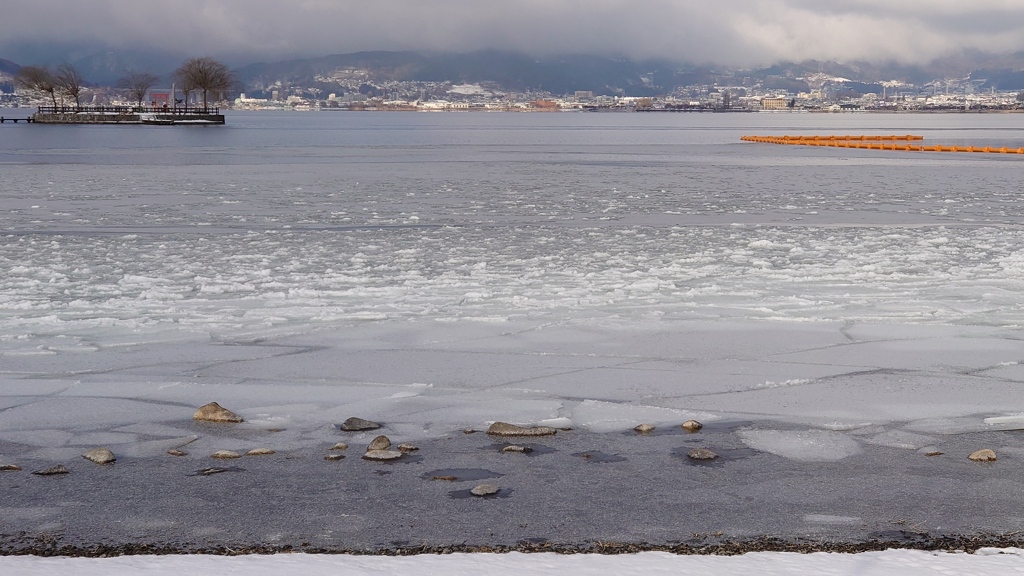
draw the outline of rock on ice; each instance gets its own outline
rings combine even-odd
[[[244,421],[242,417],[227,409],[221,406],[216,402],[210,402],[197,410],[193,417],[196,421],[224,422],[231,423],[238,423]]]
[[[494,422],[487,430],[487,434],[491,435],[511,437],[514,436],[543,436],[556,434],[557,430],[553,428],[544,426],[531,427],[527,428],[504,422]]]

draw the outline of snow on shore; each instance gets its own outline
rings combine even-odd
[[[116,573],[152,576],[177,576],[182,573],[260,576],[312,576],[316,575],[365,576],[388,574],[443,574],[447,576],[519,576],[526,573],[535,576],[591,576],[642,574],[648,576],[690,574],[718,574],[772,576],[836,575],[881,576],[930,576],[939,573],[965,575],[1001,575],[1024,574],[1024,549],[983,549],[974,554],[897,550],[854,554],[820,553],[807,554],[763,552],[734,556],[680,556],[657,552],[623,555],[494,554],[425,555],[401,557],[293,554],[265,556],[134,556],[96,559],[72,558],[0,557],[0,571],[23,576],[48,576],[55,573],[71,573],[80,576],[96,576]]]

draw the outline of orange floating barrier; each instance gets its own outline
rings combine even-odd
[[[745,141],[780,144],[853,148],[876,150],[928,152],[950,152],[1019,154],[1024,155],[1024,147],[1012,149],[1006,147],[994,148],[990,146],[980,147],[971,146],[967,147],[935,145],[931,146],[916,146],[908,144],[900,145],[895,142],[923,141],[924,136],[907,134],[905,135],[820,135],[743,136],[739,139]]]

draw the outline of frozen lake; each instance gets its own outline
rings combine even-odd
[[[45,535],[76,546],[112,541],[313,545],[328,549],[472,543],[688,542],[694,534],[740,540],[768,536],[864,541],[870,538],[1013,533],[1022,526],[1023,405],[1024,209],[1018,156],[887,152],[740,143],[746,134],[921,134],[929,144],[1020,147],[1024,141],[1023,115],[234,113],[224,128],[3,125],[0,142],[0,464],[18,464],[22,472],[0,472],[0,534]],[[418,443],[417,457],[386,470],[357,458],[326,464],[321,457],[338,440],[360,451],[376,433],[342,433],[336,426],[351,415],[381,421],[392,441]],[[573,429],[542,441],[552,452],[517,461],[487,448],[495,441],[477,433],[496,420]],[[476,507],[421,479],[424,472],[481,468],[497,474],[506,496]],[[188,479],[218,449],[273,448],[277,455],[238,460],[247,473]],[[196,408],[214,399],[245,417],[243,425],[201,426],[190,419]],[[690,467],[677,451],[697,445],[734,456],[711,468]],[[79,457],[98,445],[112,449],[119,462],[104,469]],[[693,417],[710,426],[698,435],[662,434]],[[72,469],[65,478],[39,478],[27,472],[60,462]],[[996,450],[998,462],[978,465],[965,457],[979,447]],[[381,495],[414,494],[413,504],[391,502],[375,515]],[[260,523],[263,497],[288,505]],[[649,438],[627,432],[642,421],[659,427]],[[572,457],[590,450],[609,457],[596,465]],[[352,485],[323,488],[340,469]],[[204,506],[224,507],[225,518],[207,519]],[[107,511],[83,512],[90,498],[106,503]],[[189,455],[173,459],[165,451],[179,445]],[[442,528],[430,520],[439,514],[454,519]]]

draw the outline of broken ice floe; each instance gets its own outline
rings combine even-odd
[[[737,433],[748,447],[798,461],[837,461],[861,453],[862,449],[856,440],[837,432],[816,430],[800,431],[762,430],[742,430]]]

